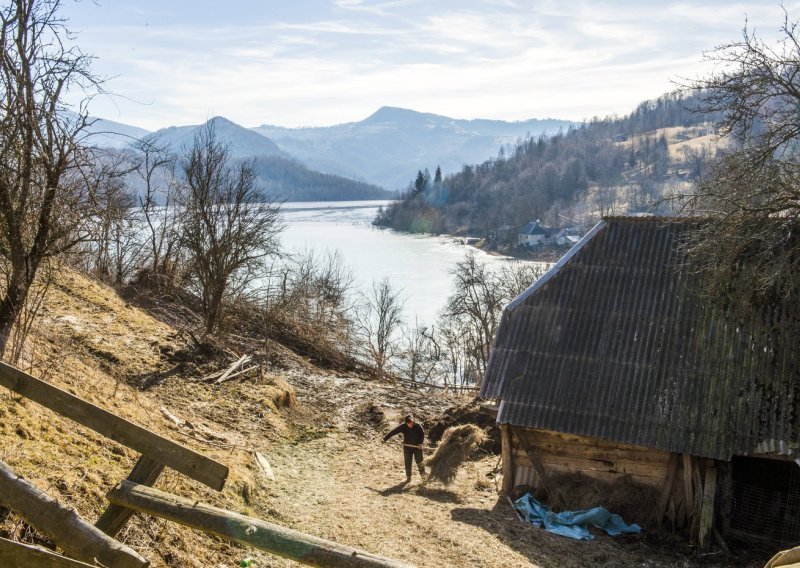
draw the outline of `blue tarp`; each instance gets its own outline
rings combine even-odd
[[[581,511],[563,511],[559,513],[554,513],[547,507],[536,500],[529,492],[514,503],[514,508],[530,523],[549,532],[580,540],[590,540],[594,538],[588,530],[589,524],[605,531],[610,535],[614,536],[624,533],[638,533],[642,530],[637,524],[627,525],[620,515],[611,513],[603,507],[598,507]]]

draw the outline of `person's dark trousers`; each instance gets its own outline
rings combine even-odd
[[[423,457],[423,452],[421,448],[419,448],[404,446],[404,461],[406,476],[409,480],[411,478],[412,468],[412,455],[416,462],[421,476],[425,474],[425,469],[422,463]]]

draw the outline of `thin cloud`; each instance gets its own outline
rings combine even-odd
[[[465,118],[483,117],[521,120],[536,117],[576,119],[630,111],[640,102],[671,89],[670,79],[703,72],[702,52],[722,42],[737,40],[746,14],[761,32],[775,33],[784,15],[776,2],[728,3],[718,1],[645,3],[641,2],[516,2],[508,0],[447,2],[338,0],[332,3],[313,2],[315,9],[288,8],[285,14],[268,4],[256,10],[245,24],[228,20],[223,12],[205,20],[196,13],[191,23],[159,24],[159,6],[155,1],[140,10],[154,25],[119,24],[121,15],[98,22],[73,20],[81,46],[98,57],[97,72],[116,77],[107,87],[124,96],[113,105],[106,99],[96,100],[95,114],[149,128],[200,122],[212,110],[242,124],[321,125],[359,120],[385,104]],[[790,14],[800,11],[800,2],[785,7]],[[104,4],[97,11],[125,9]]]

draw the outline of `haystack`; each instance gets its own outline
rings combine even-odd
[[[430,478],[449,484],[454,480],[459,466],[470,457],[473,452],[486,439],[486,433],[477,426],[469,424],[449,428],[444,434],[442,440],[435,453],[428,461],[430,473]]]

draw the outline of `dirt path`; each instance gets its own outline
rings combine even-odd
[[[492,456],[464,465],[452,485],[420,481],[415,469],[413,481],[406,486],[399,439],[382,444],[380,440],[390,425],[374,428],[364,423],[357,409],[367,401],[384,408],[391,422],[410,409],[426,414],[447,405],[447,401],[431,400],[429,396],[363,380],[321,375],[298,374],[288,378],[296,388],[299,400],[322,411],[308,418],[308,427],[298,438],[270,448],[270,460],[277,479],[264,485],[261,506],[265,515],[283,525],[422,567],[560,567],[611,566],[619,567],[760,566],[762,562],[744,562],[716,555],[692,557],[693,552],[685,543],[662,536],[597,537],[593,542],[582,542],[555,536],[519,522],[505,499],[499,496],[494,478],[497,456]],[[259,566],[296,566],[290,562],[262,556]]]

